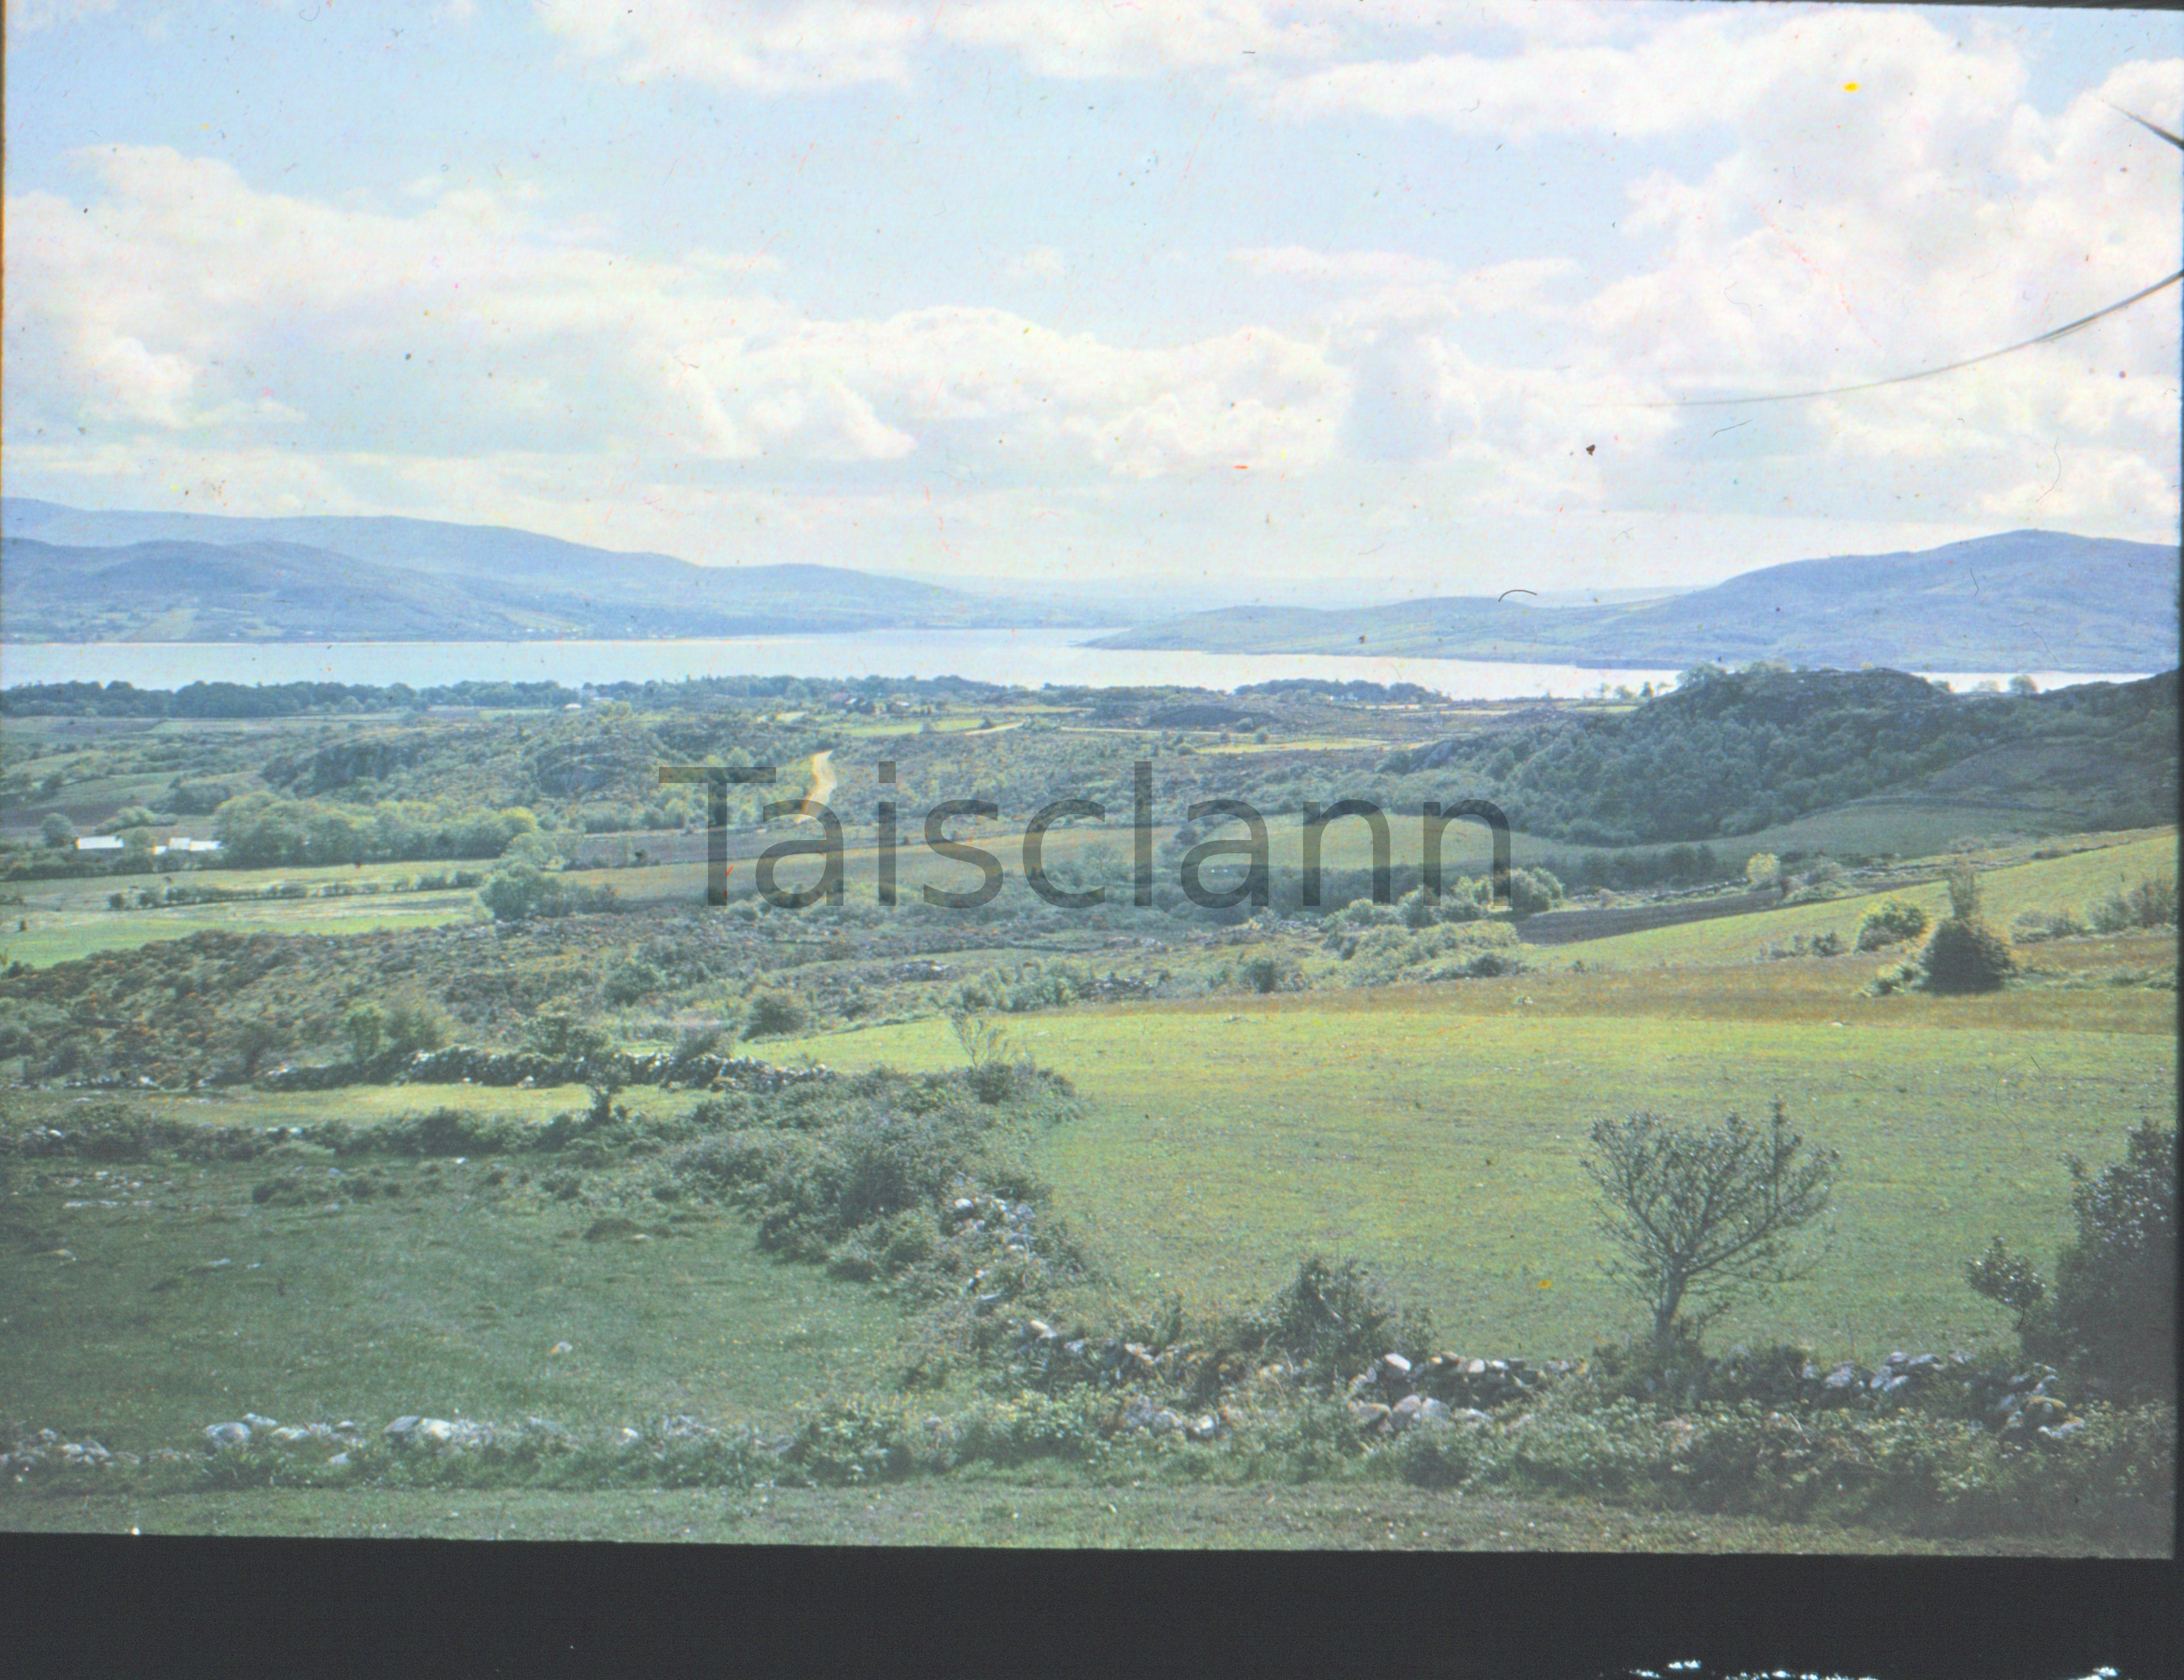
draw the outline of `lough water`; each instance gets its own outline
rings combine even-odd
[[[682,640],[478,642],[0,644],[0,686],[69,681],[126,681],[140,688],[173,689],[198,680],[248,684],[318,681],[420,687],[473,680],[555,680],[566,685],[739,675],[827,678],[956,677],[1004,684],[1179,685],[1226,691],[1250,684],[1298,677],[1415,684],[1457,700],[1581,695],[1620,686],[1674,684],[1674,670],[1612,670],[1570,666],[1365,656],[1258,655],[1098,649],[1080,645],[1097,631],[1026,630],[903,631]],[[2090,681],[2131,681],[2138,673],[2031,673],[2042,689]],[[1961,690],[1985,679],[2006,682],[2012,673],[1932,673]]]

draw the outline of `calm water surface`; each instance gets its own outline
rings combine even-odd
[[[1456,700],[1580,695],[1618,686],[1674,684],[1674,670],[1604,670],[1574,666],[1362,656],[1258,655],[1098,649],[1079,645],[1094,632],[1032,630],[905,631],[681,640],[424,643],[0,644],[0,685],[60,681],[125,681],[142,688],[173,689],[197,680],[256,684],[305,680],[420,687],[470,680],[555,680],[566,685],[733,675],[905,678],[948,675],[1006,684],[1184,685],[1226,691],[1250,684],[1296,677],[1412,683]],[[2089,681],[2131,681],[2138,673],[2031,673],[2043,689]],[[1959,689],[2015,673],[1933,673]]]

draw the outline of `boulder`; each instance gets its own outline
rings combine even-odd
[[[1150,1400],[1141,1396],[1133,1396],[1118,1415],[1117,1421],[1119,1428],[1133,1431],[1151,1428],[1158,1411]]]
[[[1349,1409],[1353,1425],[1362,1433],[1384,1433],[1391,1429],[1392,1408],[1373,1402],[1351,1401]]]
[[[234,1421],[208,1426],[204,1432],[215,1448],[222,1449],[248,1446],[251,1440],[253,1432],[247,1423]]]

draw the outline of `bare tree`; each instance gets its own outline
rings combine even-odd
[[[1685,1323],[1696,1331],[1719,1316],[1736,1296],[1760,1286],[1808,1275],[1825,1252],[1797,1255],[1789,1239],[1827,1212],[1841,1158],[1834,1149],[1804,1150],[1802,1136],[1788,1130],[1783,1102],[1775,1100],[1768,1127],[1750,1126],[1733,1113],[1719,1127],[1685,1129],[1648,1112],[1595,1124],[1584,1168],[1599,1192],[1602,1229],[1622,1252],[1609,1273],[1652,1309],[1656,1341],[1668,1343],[1687,1300],[1702,1305]]]

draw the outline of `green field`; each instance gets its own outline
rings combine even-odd
[[[1050,1140],[1042,1160],[1067,1214],[1083,1222],[1150,1295],[1173,1287],[1197,1303],[1262,1296],[1314,1247],[1368,1258],[1462,1348],[1574,1355],[1632,1326],[1634,1309],[1607,1284],[1577,1158],[1591,1121],[1643,1108],[1705,1121],[1733,1109],[1757,1118],[1779,1094],[1810,1139],[1844,1149],[1850,1163],[1833,1260],[1818,1274],[1733,1315],[1719,1337],[1796,1340],[1840,1358],[1970,1345],[2007,1334],[2008,1313],[1964,1289],[1960,1270],[1997,1231],[2037,1253],[2065,1232],[2059,1153],[2113,1156],[2125,1128],[2174,1108],[2174,998],[2162,992],[2094,995],[2098,1017],[2071,1024],[2062,1010],[2014,1009],[2020,1000],[1864,999],[1853,995],[1863,958],[1818,991],[1766,969],[1724,998],[1689,991],[1653,1000],[1612,976],[1530,977],[1321,997],[1084,1010],[1032,1017],[1016,1030],[1023,1048],[1077,1080],[1092,1115]],[[841,1067],[944,1065],[961,1055],[944,1024],[931,1022],[786,1045]]]
[[[1582,1502],[1442,1493],[1381,1483],[1231,1487],[1164,1484],[1147,1487],[1051,1485],[961,1474],[946,1480],[850,1490],[778,1488],[764,1493],[654,1487],[600,1491],[373,1488],[14,1498],[0,1492],[0,1527],[28,1532],[241,1536],[688,1542],[723,1544],[1580,1552],[1746,1553],[1782,1550],[1845,1554],[2080,1555],[2083,1546],[2066,1537],[1914,1539],[1867,1527],[1789,1527],[1758,1519],[1610,1509]]]
[[[125,911],[0,907],[0,967],[14,961],[38,968],[103,952],[128,950],[161,940],[182,939],[201,932],[342,935],[446,925],[478,918],[476,894],[465,892],[328,900],[276,901]]]
[[[1789,905],[1758,914],[1729,917],[1547,948],[1536,960],[1557,966],[1579,959],[1589,968],[1600,964],[1723,963],[1758,960],[1769,945],[1786,945],[1801,935],[1811,939],[1832,931],[1850,946],[1867,912],[1884,897],[1904,898],[1923,907],[1932,923],[1948,914],[1947,887],[1938,879],[1922,885],[1819,902]],[[2027,911],[2070,910],[2082,915],[2096,901],[2163,872],[2176,877],[2178,840],[2170,830],[2051,859],[2020,862],[1981,873],[1981,914],[2001,928]],[[2011,850],[2020,857],[2034,848],[2022,843]],[[1884,958],[1868,956],[1869,971]]]
[[[431,1162],[394,1169],[405,1194],[302,1209],[254,1205],[250,1189],[274,1169],[264,1164],[194,1168],[86,1169],[12,1214],[18,1224],[0,1263],[0,1298],[6,1299],[8,1413],[97,1436],[115,1450],[190,1441],[210,1421],[253,1409],[280,1418],[389,1417],[399,1411],[506,1418],[528,1414],[638,1420],[678,1412],[727,1419],[780,1416],[786,1395],[866,1388],[899,1333],[900,1316],[872,1291],[760,1255],[745,1222],[707,1211],[671,1222],[673,1236],[650,1242],[585,1242],[592,1214],[513,1181],[487,1185],[492,1164]],[[355,1113],[344,1097],[319,1109]]]
[[[1794,1342],[1823,1361],[2011,1346],[2011,1314],[1966,1287],[1964,1268],[1998,1233],[2046,1268],[2072,1231],[2064,1154],[2113,1161],[2129,1127],[2173,1114],[2177,1091],[2173,928],[2025,945],[2017,981],[1988,996],[1870,996],[1870,981],[1905,952],[1786,957],[1792,940],[1835,934],[1847,946],[1880,896],[1947,913],[1943,846],[1972,839],[1988,919],[2090,907],[2176,865],[2174,829],[2052,836],[2036,823],[1992,825],[1976,801],[1910,801],[1828,811],[1722,848],[1927,853],[1901,873],[1922,884],[1564,945],[1514,946],[1522,972],[1434,985],[1360,983],[1390,973],[1308,920],[1224,929],[1158,909],[1095,917],[875,915],[870,829],[853,829],[844,862],[850,913],[702,917],[702,864],[582,871],[635,913],[533,924],[508,939],[309,944],[247,998],[219,991],[214,952],[17,977],[31,1037],[130,1030],[171,1049],[189,1011],[208,1079],[229,1022],[277,1013],[296,1024],[282,1058],[327,1061],[360,985],[462,1007],[454,1042],[511,1046],[538,1016],[580,1009],[629,1047],[650,1048],[714,1019],[736,1031],[762,990],[794,993],[819,1026],[749,1046],[770,1061],[925,1071],[961,1068],[966,1051],[943,1012],[983,968],[1061,962],[1158,987],[1147,1001],[992,1015],[1011,1048],[1074,1082],[1082,1110],[1027,1137],[1028,1162],[1095,1267],[1040,1309],[1091,1326],[1150,1323],[1179,1299],[1194,1333],[1279,1291],[1312,1253],[1362,1260],[1402,1305],[1431,1313],[1438,1345],[1485,1357],[1577,1358],[1643,1326],[1644,1309],[1613,1287],[1580,1158],[1594,1122],[1646,1109],[1696,1124],[1786,1103],[1793,1125],[1846,1159],[1825,1259],[1808,1278],[1752,1296],[1707,1333],[1708,1348]],[[332,1168],[331,1150],[292,1141],[250,1164],[12,1159],[0,1230],[0,1385],[6,1419],[129,1450],[201,1443],[205,1425],[253,1411],[290,1420],[462,1415],[612,1430],[677,1414],[783,1431],[828,1403],[967,1406],[1000,1378],[982,1367],[906,1400],[898,1380],[925,1326],[918,1301],[760,1250],[750,1220],[676,1186],[658,1202],[635,1154],[577,1176],[560,1156],[373,1159],[401,1193],[298,1205],[253,1197],[276,1176]],[[573,1535],[801,1542],[1676,1549],[2072,1549],[2084,1537],[1954,1541],[1538,1498],[1457,1499],[1388,1481],[1246,1487],[1119,1481],[1036,1458],[877,1491],[354,1487],[65,1496],[0,1491],[0,1527],[172,1532]],[[185,873],[181,885],[304,888],[302,898],[113,912],[106,900],[165,877],[25,881],[0,923],[0,963],[33,968],[200,933],[396,933],[484,918],[475,893],[414,887],[438,862]],[[136,1112],[226,1127],[365,1125],[442,1107],[540,1125],[593,1101],[577,1084],[544,1088],[364,1085],[328,1091],[132,1092]],[[1128,862],[1133,835],[1121,824],[1052,830],[1049,864]],[[900,887],[972,885],[977,871],[927,852],[910,813]],[[10,1119],[64,1125],[87,1095],[48,1085],[0,1096]],[[1345,821],[1327,836],[1325,868],[1358,872],[1373,862],[1366,825]],[[1308,989],[1245,992],[1235,967],[1263,948]],[[1443,843],[1450,874],[1485,872],[1485,831],[1459,823]],[[655,1119],[688,1113],[695,1094],[632,1086],[621,1101]],[[1353,751],[1365,739],[1333,730],[1233,752]],[[972,838],[1021,873],[1021,829],[1001,820]],[[1277,873],[1301,861],[1295,812],[1268,821]],[[748,891],[766,834],[739,833],[732,893]],[[1393,862],[1418,863],[1420,823],[1392,818]],[[1518,864],[1587,851],[1518,834]],[[838,732],[854,740],[900,732],[879,719]],[[1177,847],[1163,832],[1157,869],[1173,882]]]

